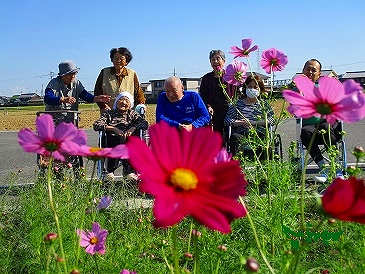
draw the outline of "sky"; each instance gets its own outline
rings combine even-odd
[[[18,94],[35,92],[41,95],[52,76],[56,76],[58,72],[58,64],[65,60],[73,60],[81,69],[77,76],[87,90],[92,91],[97,77],[101,69],[112,65],[109,56],[110,49],[117,47],[127,47],[134,56],[128,67],[136,71],[140,82],[162,79],[174,74],[181,77],[200,77],[211,70],[208,53],[213,49],[222,49],[226,54],[226,66],[233,61],[233,55],[229,54],[231,45],[241,46],[242,39],[249,38],[260,48],[260,52],[251,53],[249,60],[242,58],[238,59],[250,65],[251,70],[265,74],[259,65],[262,51],[275,47],[289,57],[284,71],[275,73],[275,79],[290,79],[296,72],[301,72],[304,62],[312,57],[321,61],[324,69],[333,69],[338,75],[350,71],[365,71],[365,6],[362,0],[332,1],[324,0],[308,1],[286,0],[249,1],[183,0],[158,1],[144,0],[135,1],[109,0],[102,1],[66,0],[61,1],[47,0],[0,0],[0,96],[10,96]]]

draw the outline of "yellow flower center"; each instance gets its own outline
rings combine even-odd
[[[94,147],[90,147],[89,151],[92,153],[95,153],[101,150],[102,150],[102,148]]]
[[[186,191],[191,189],[195,189],[196,188],[198,183],[198,179],[196,175],[192,170],[183,168],[177,168],[172,172],[171,177],[171,183],[176,187]]]
[[[90,239],[90,244],[94,245],[98,243],[98,238],[96,237],[94,237]]]

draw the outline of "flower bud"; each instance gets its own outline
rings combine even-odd
[[[184,252],[184,257],[186,257],[186,258],[191,260],[192,258],[193,260],[193,255],[190,253],[186,252],[185,254]]]
[[[355,156],[357,160],[359,160],[364,157],[365,157],[365,153],[364,148],[360,146],[356,146],[353,151],[353,155]]]
[[[329,218],[328,220],[328,224],[331,225],[333,225],[336,221],[337,220],[333,218]]]
[[[201,235],[201,232],[194,229],[192,231],[192,235],[197,237],[201,237],[202,233]]]
[[[256,259],[254,258],[248,258],[246,261],[245,267],[247,271],[252,272],[258,272],[260,268],[260,266]]]
[[[61,257],[58,257],[57,255],[56,261],[59,262],[65,262],[65,259]]]
[[[226,250],[227,252],[227,246],[225,245],[219,245],[217,248],[217,249],[225,252]]]
[[[52,233],[48,233],[44,238],[44,241],[47,242],[51,242],[55,240],[58,236],[56,233],[50,232]]]

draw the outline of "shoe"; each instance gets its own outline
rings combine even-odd
[[[104,181],[109,182],[114,181],[114,173],[110,172],[112,173],[108,173],[104,175],[103,180]]]
[[[323,173],[324,174],[320,174],[318,175],[313,177],[313,179],[315,182],[324,183],[327,181],[327,175]]]
[[[127,180],[128,179],[138,181],[139,177],[136,173],[132,172],[126,175]]]
[[[336,172],[336,178],[340,178],[340,179],[344,180],[345,178],[341,170],[340,170]]]

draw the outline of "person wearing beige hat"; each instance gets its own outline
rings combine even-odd
[[[77,67],[74,62],[70,60],[66,60],[59,64],[59,72],[57,77],[52,79],[48,84],[45,91],[44,101],[46,105],[46,111],[65,110],[71,110],[78,111],[79,99],[81,99],[87,102],[91,103],[95,102],[100,103],[110,103],[110,96],[104,95],[95,96],[87,91],[82,84],[77,78],[76,80],[76,75],[79,71],[81,69]],[[65,122],[71,122],[70,118],[66,119]]]

